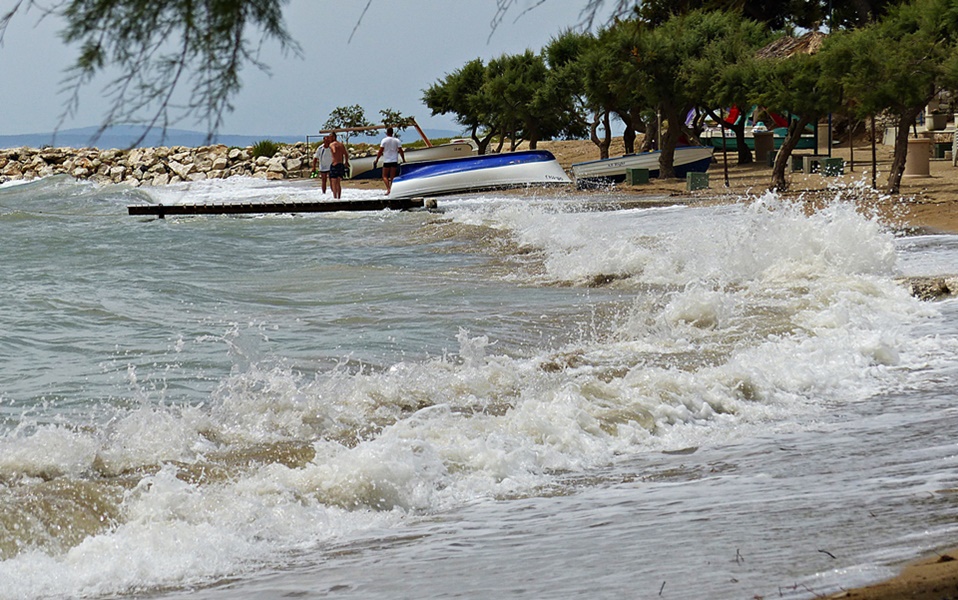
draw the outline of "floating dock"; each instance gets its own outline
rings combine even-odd
[[[244,214],[308,213],[319,212],[402,210],[422,208],[427,204],[422,197],[392,199],[388,198],[365,200],[298,202],[182,204],[148,204],[128,205],[129,215],[152,215],[162,218],[166,216],[227,214],[231,215]]]

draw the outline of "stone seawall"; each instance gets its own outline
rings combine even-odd
[[[242,176],[272,180],[308,177],[310,172],[311,155],[305,141],[282,146],[273,157],[253,157],[251,147],[240,148],[215,145],[192,148],[182,146],[112,150],[61,148],[24,148],[0,150],[0,183],[11,180],[29,180],[59,174],[66,174],[81,180],[89,180],[101,183],[122,183],[136,186],[147,185],[163,185],[171,183]]]

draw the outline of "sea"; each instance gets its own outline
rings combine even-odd
[[[893,231],[860,208],[856,186],[837,188],[817,211],[768,192],[714,205],[664,198],[627,203],[616,189],[583,192],[562,188],[440,197],[437,210],[153,218],[129,215],[127,206],[142,203],[316,201],[326,198],[315,182],[271,182],[239,178],[140,189],[57,177],[0,187],[0,599],[120,598],[232,600],[271,598],[400,599],[459,598],[809,599],[891,576],[907,561],[958,545],[958,300],[920,301],[911,295],[902,277],[952,275],[958,270],[958,235]],[[345,189],[344,199],[380,197],[381,190]]]

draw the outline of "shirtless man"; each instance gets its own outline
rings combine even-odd
[[[330,133],[331,140],[329,147],[332,157],[329,178],[334,199],[340,199],[342,191],[341,183],[342,179],[345,175],[349,165],[349,159],[347,150],[344,144],[338,140],[335,133]]]

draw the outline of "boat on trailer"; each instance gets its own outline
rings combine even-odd
[[[455,193],[536,185],[568,184],[572,182],[551,152],[539,150],[531,150],[498,154],[489,154],[442,160],[413,163],[401,165],[401,173],[393,182],[390,198],[400,198],[423,196],[432,196]]]
[[[649,169],[649,177],[658,177],[660,168],[659,161],[662,151],[656,150],[605,159],[576,163],[572,164],[572,171],[577,184],[593,182],[599,183],[624,181],[627,169],[636,168]],[[676,176],[683,177],[690,172],[706,172],[712,162],[713,148],[704,146],[682,146],[675,149],[673,164]]]

